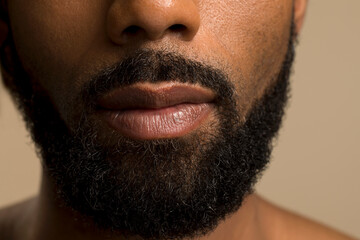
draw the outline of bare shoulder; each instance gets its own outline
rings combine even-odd
[[[356,239],[339,232],[331,228],[317,222],[284,209],[277,206],[259,197],[258,198],[259,205],[265,215],[263,226],[274,226],[273,230],[271,235],[276,239],[281,239],[288,240],[286,239],[297,240],[309,239],[324,240],[356,240]]]
[[[13,240],[22,239],[18,237],[24,233],[24,228],[22,228],[26,222],[29,218],[28,217],[30,211],[35,201],[35,197],[22,202],[0,209],[0,239]],[[18,229],[21,228],[21,231]]]

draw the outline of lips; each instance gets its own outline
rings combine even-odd
[[[98,105],[100,109],[100,116],[110,127],[121,134],[130,138],[144,140],[181,137],[191,132],[200,126],[206,120],[213,109],[213,103],[215,96],[212,91],[196,85],[169,82],[156,84],[150,83],[141,83],[113,90],[104,96],[98,99]]]

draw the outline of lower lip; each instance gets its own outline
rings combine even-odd
[[[122,135],[126,136],[133,139],[145,140],[156,139],[181,137],[191,132],[200,126],[209,115],[213,108],[213,104],[205,103],[200,104],[181,104],[169,107],[157,109],[135,109],[119,111],[114,110],[105,110],[101,115],[110,127],[114,129]]]

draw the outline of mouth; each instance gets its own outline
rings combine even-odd
[[[113,90],[107,94],[98,99],[97,103],[99,108],[100,118],[106,122],[108,126],[122,135],[134,139],[144,140],[170,138],[180,137],[190,133],[206,122],[214,108],[214,103],[215,95],[211,90],[195,85],[171,82],[164,83],[141,83]]]

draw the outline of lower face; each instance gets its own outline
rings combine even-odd
[[[239,208],[244,197],[251,192],[253,184],[268,162],[271,146],[271,140],[279,127],[286,97],[287,80],[292,57],[291,33],[292,1],[281,0],[271,1],[196,1],[201,18],[200,28],[192,40],[185,42],[170,36],[156,41],[144,41],[135,45],[117,45],[110,41],[103,29],[107,12],[113,1],[76,1],[10,0],[9,5],[13,43],[13,59],[22,67],[13,77],[32,84],[31,100],[21,102],[34,139],[41,151],[46,172],[55,183],[62,201],[92,220],[101,227],[124,233],[137,234],[146,238],[179,238],[205,234],[216,226],[219,221]],[[184,95],[192,101],[162,108],[163,99],[155,97],[159,95],[164,96]],[[204,104],[196,104],[197,94],[212,100]],[[15,88],[24,100],[22,87],[18,84]],[[126,109],[117,110],[114,106],[125,105]],[[140,104],[147,98],[146,109]],[[112,96],[125,95],[120,100]],[[148,91],[148,85],[157,91]]]

